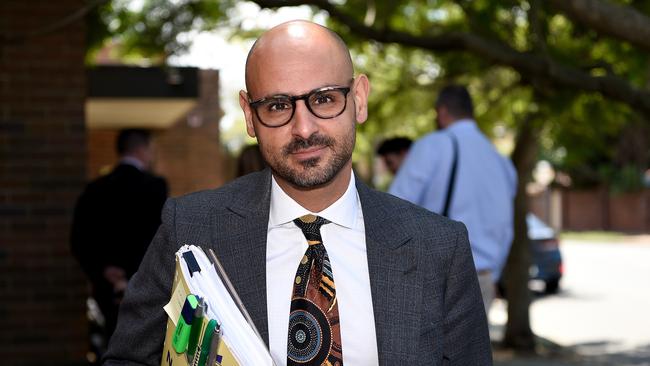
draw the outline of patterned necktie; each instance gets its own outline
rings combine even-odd
[[[287,365],[317,365],[338,366],[343,365],[338,308],[334,280],[328,255],[322,241],[319,227],[330,222],[315,215],[305,215],[293,221],[303,232],[309,245],[298,267],[294,282],[289,321]]]

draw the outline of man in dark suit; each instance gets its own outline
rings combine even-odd
[[[168,201],[163,212],[163,222],[139,270],[130,284],[121,309],[120,322],[105,359],[105,365],[155,365],[160,363],[167,316],[162,308],[169,300],[174,272],[176,250],[185,243],[215,250],[277,365],[492,365],[485,314],[464,226],[394,197],[368,188],[352,172],[352,153],[355,142],[356,124],[366,122],[369,81],[365,75],[353,76],[352,60],[344,43],[333,31],[310,22],[296,21],[281,24],[262,35],[252,47],[246,63],[246,91],[240,91],[240,104],[244,112],[248,134],[257,139],[269,169],[245,176],[217,190],[201,192]]]
[[[159,227],[162,208],[167,197],[167,184],[163,178],[155,176],[148,172],[154,155],[148,130],[128,129],[120,132],[117,139],[117,150],[120,157],[119,163],[112,172],[89,183],[77,202],[75,210],[71,236],[71,249],[92,284],[92,294],[99,306],[105,319],[105,336],[108,341],[116,326],[119,305],[128,281],[137,270],[148,246]]]

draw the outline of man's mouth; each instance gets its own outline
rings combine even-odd
[[[323,151],[327,146],[320,145],[316,146],[312,146],[307,148],[295,149],[291,154],[296,157],[300,160],[312,159],[317,158],[321,155]]]

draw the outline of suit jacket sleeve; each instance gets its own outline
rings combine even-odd
[[[159,365],[160,363],[166,328],[167,316],[162,307],[169,301],[175,268],[175,253],[178,248],[175,231],[175,201],[171,199],[165,203],[162,214],[162,223],[149,247],[138,271],[131,280],[120,308],[117,328],[111,339],[108,351],[103,360],[103,365]]]
[[[448,275],[444,302],[445,312],[444,326],[445,332],[443,359],[443,365],[456,365],[460,366],[479,365],[492,365],[492,356],[486,317],[471,251],[466,229],[463,224],[457,223],[458,235]]]

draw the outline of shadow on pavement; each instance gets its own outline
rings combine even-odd
[[[650,366],[650,344],[628,349],[620,350],[620,345],[606,341],[577,344],[567,347],[563,347],[543,338],[538,338],[538,346],[535,354],[519,354],[509,350],[500,349],[498,343],[493,346],[494,366]],[[612,351],[618,347],[619,351]]]
[[[650,366],[650,344],[644,345],[629,349],[622,350],[612,351],[612,348],[617,348],[618,344],[612,344],[608,342],[597,342],[593,343],[579,344],[571,346],[575,353],[582,355],[588,363],[584,364],[599,366],[603,365],[630,366]]]

